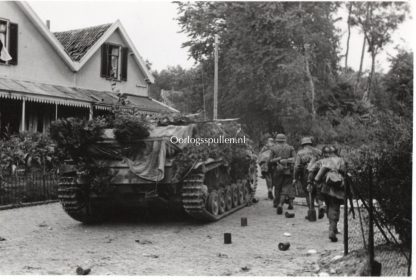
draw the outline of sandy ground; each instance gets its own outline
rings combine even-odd
[[[243,209],[215,223],[203,224],[184,218],[177,218],[145,220],[128,218],[100,225],[88,226],[73,220],[65,214],[59,203],[0,211],[0,237],[7,239],[0,242],[0,274],[75,274],[76,267],[91,268],[91,274],[102,275],[248,275],[268,276],[333,274],[318,267],[319,259],[343,254],[342,235],[338,235],[340,242],[330,243],[327,237],[327,218],[311,223],[304,219],[307,207],[295,205],[295,218],[290,219],[276,215],[271,201],[266,199],[266,190],[265,181],[260,178],[257,195],[260,200],[258,204]],[[279,251],[278,242],[291,242],[289,251]],[[232,233],[232,244],[225,246],[223,236],[227,232]],[[248,227],[241,227],[240,222],[241,217],[248,217]],[[310,249],[317,250],[316,254],[307,254]],[[287,231],[291,236],[283,236]],[[342,224],[338,227],[342,233]]]

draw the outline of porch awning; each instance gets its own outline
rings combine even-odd
[[[100,91],[88,89],[55,85],[27,81],[23,81],[5,78],[0,78],[0,98],[17,99],[43,103],[63,105],[89,108],[91,105],[100,110],[111,110],[113,105],[117,105],[119,98],[115,93],[107,91]],[[174,109],[155,101],[148,97],[129,94],[125,94],[127,100],[126,109],[131,108],[137,109],[144,114],[156,114],[164,112],[174,112]]]
[[[71,91],[69,87],[65,87],[40,83],[30,82],[4,78],[0,78],[0,97],[12,99],[23,99],[36,102],[81,107],[90,107],[91,103],[91,100],[74,90]]]

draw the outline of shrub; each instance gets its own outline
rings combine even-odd
[[[8,139],[0,139],[0,175],[9,175],[15,173],[15,170],[22,169],[26,172],[37,170],[52,170],[57,168],[58,160],[56,153],[55,146],[52,140],[47,136],[37,133],[21,133],[23,134],[9,136]]]
[[[347,151],[344,147],[343,154],[348,163],[350,171],[353,175],[354,184],[364,196],[368,199],[369,173],[371,169],[373,180],[373,198],[377,200],[379,206],[378,210],[383,223],[393,226],[399,235],[401,241],[406,244],[410,244],[411,240],[412,178],[412,129],[410,124],[405,122],[401,122],[398,117],[388,112],[373,114],[368,125],[368,144]]]

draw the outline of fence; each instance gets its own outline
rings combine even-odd
[[[57,175],[54,173],[30,173],[32,174],[18,175],[13,175],[0,177],[0,209],[16,207],[44,202],[57,200]]]
[[[350,204],[344,208],[344,254],[347,255],[354,252],[364,252],[368,260],[368,270],[370,275],[375,276],[411,276],[411,247],[407,248],[399,241],[399,237],[395,232],[394,228],[383,221],[380,214],[380,210],[376,200],[373,197],[373,186],[370,185],[366,193],[360,192],[350,181],[351,190],[353,199],[351,200],[353,205],[354,215],[352,213]],[[344,205],[347,205],[345,200]]]

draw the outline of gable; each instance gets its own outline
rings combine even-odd
[[[146,81],[146,77],[143,72],[139,67],[132,54],[128,56],[127,65],[127,81],[118,81],[114,83],[111,79],[106,79],[100,75],[100,71],[102,60],[102,55],[101,48],[98,48],[88,59],[80,70],[76,74],[76,87],[91,88],[107,91],[113,91],[123,93],[127,93],[144,96],[148,96],[148,85]],[[128,45],[122,37],[119,31],[117,30],[111,34],[103,44],[106,43],[117,45],[123,47],[127,47]]]
[[[125,43],[126,43],[126,47],[130,49],[133,55],[132,56],[137,65],[142,72],[144,76],[147,83],[154,83],[154,78],[147,66],[144,60],[139,53],[119,20],[112,24],[90,49],[86,53],[79,62],[78,70],[82,68],[85,64],[101,47],[116,31],[120,36]]]
[[[138,52],[125,30],[120,21],[118,20],[109,27],[103,33],[96,36],[92,45],[88,47],[86,42],[79,43],[83,46],[83,50],[79,52],[77,47],[71,49],[78,44],[70,39],[62,39],[67,36],[61,34],[60,38],[64,41],[64,45],[68,47],[69,52],[66,51],[58,39],[49,31],[41,20],[26,2],[15,1],[17,2],[14,2],[29,19],[42,35],[50,44],[57,54],[66,63],[70,70],[75,72],[79,71],[88,60],[101,46],[114,31],[118,29],[120,30],[122,36],[132,51],[136,62],[146,78],[147,83],[154,83],[154,78],[153,76],[147,67],[145,62]],[[89,40],[88,36],[84,36],[83,32],[78,34],[82,38]],[[76,60],[73,60],[68,53],[73,53]],[[67,37],[72,38],[72,35]]]
[[[73,84],[73,73],[62,58],[56,51],[50,43],[22,10],[19,6],[18,2],[12,2],[0,1],[0,17],[16,24],[18,28],[17,37],[17,56],[18,60],[15,65],[0,65],[0,76],[21,80],[29,80],[46,83],[69,85]]]

